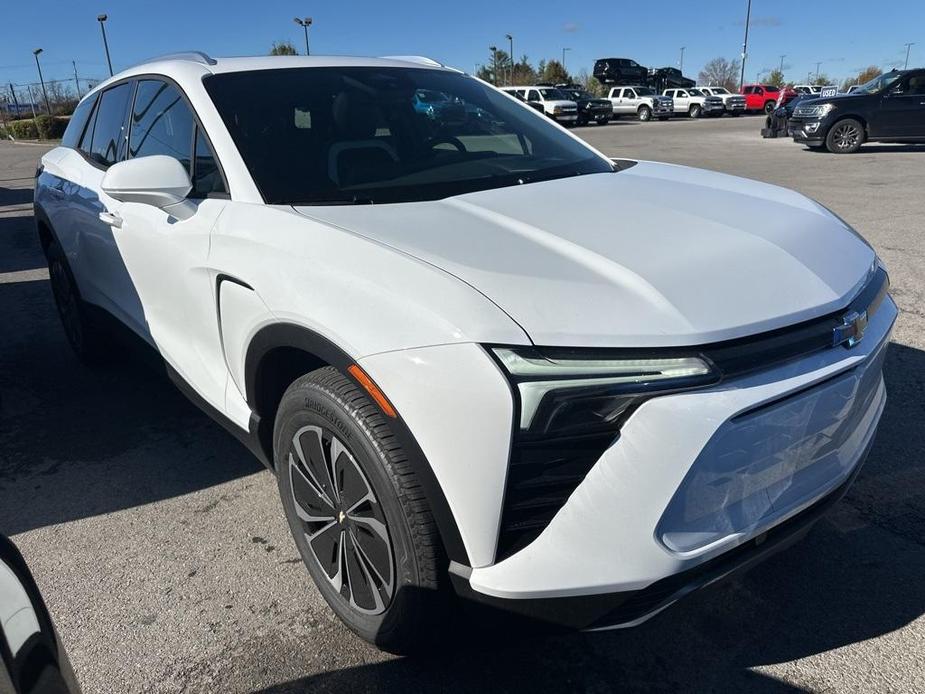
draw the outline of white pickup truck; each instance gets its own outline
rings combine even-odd
[[[725,110],[725,106],[721,97],[707,94],[696,88],[675,88],[663,90],[663,95],[672,98],[675,114],[686,114],[693,118],[698,118],[702,116],[721,116]]]
[[[674,112],[674,106],[672,100],[668,97],[656,94],[651,88],[639,86],[620,86],[611,88],[608,97],[613,105],[614,119],[624,115],[634,115],[641,121],[650,121],[654,116],[661,120],[667,120]]]
[[[502,91],[508,92],[526,102],[537,110],[541,110],[553,120],[567,126],[575,124],[578,118],[578,107],[576,102],[568,99],[567,95],[557,88],[541,86],[518,86],[516,87],[501,87]]]
[[[731,92],[724,87],[718,86],[709,86],[705,87],[699,86],[695,88],[705,95],[710,96],[717,96],[722,99],[724,106],[725,112],[732,116],[737,116],[746,111],[746,100],[743,95]]]

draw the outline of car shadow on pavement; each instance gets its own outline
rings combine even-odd
[[[370,691],[513,692],[617,691],[788,692],[826,689],[831,685],[818,677],[819,664],[804,661],[836,648],[845,648],[845,658],[851,658],[851,645],[901,629],[925,612],[925,438],[925,352],[894,343],[885,362],[889,398],[875,446],[854,487],[804,541],[733,580],[697,593],[633,630],[548,636],[506,632],[491,625],[455,622],[446,626],[455,636],[452,645],[434,655],[400,659],[317,674],[266,688],[265,693]],[[317,652],[304,655],[306,671],[315,669]]]
[[[13,216],[1,207],[4,203],[0,202],[0,274],[45,267],[45,260],[37,242],[33,216]],[[31,205],[31,191],[27,191],[30,196],[28,201]],[[0,193],[5,189],[0,188]]]
[[[33,201],[33,190],[31,187],[25,188],[11,188],[0,186],[0,207],[18,205],[31,205]],[[27,182],[31,183],[31,179]]]
[[[39,280],[0,284],[0,312],[4,327],[0,339],[0,532],[8,535],[181,495],[253,473],[264,468],[242,445],[189,402],[171,383],[165,373],[134,354],[106,368],[88,369],[72,353],[57,318],[48,280]]]

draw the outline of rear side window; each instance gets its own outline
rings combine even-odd
[[[101,96],[93,132],[90,150],[90,158],[97,164],[107,167],[120,160],[124,153],[121,147],[124,140],[125,119],[131,95],[131,83],[124,83],[106,90]]]
[[[129,139],[129,149],[131,158],[155,155],[165,155],[178,159],[191,174],[194,121],[192,113],[177,88],[159,80],[143,80],[139,83],[132,114]]]
[[[78,147],[82,136],[92,113],[94,105],[96,101],[96,96],[84,100],[79,104],[74,112],[62,137],[62,146],[74,148]]]

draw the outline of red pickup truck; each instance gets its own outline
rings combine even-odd
[[[746,102],[746,111],[762,111],[769,113],[774,110],[777,101],[780,94],[780,88],[774,85],[758,84],[742,85],[740,93],[745,96]]]

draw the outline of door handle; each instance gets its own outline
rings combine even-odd
[[[112,227],[118,228],[122,228],[122,218],[118,215],[113,213],[105,212],[106,211],[99,213],[99,219],[104,223]]]

